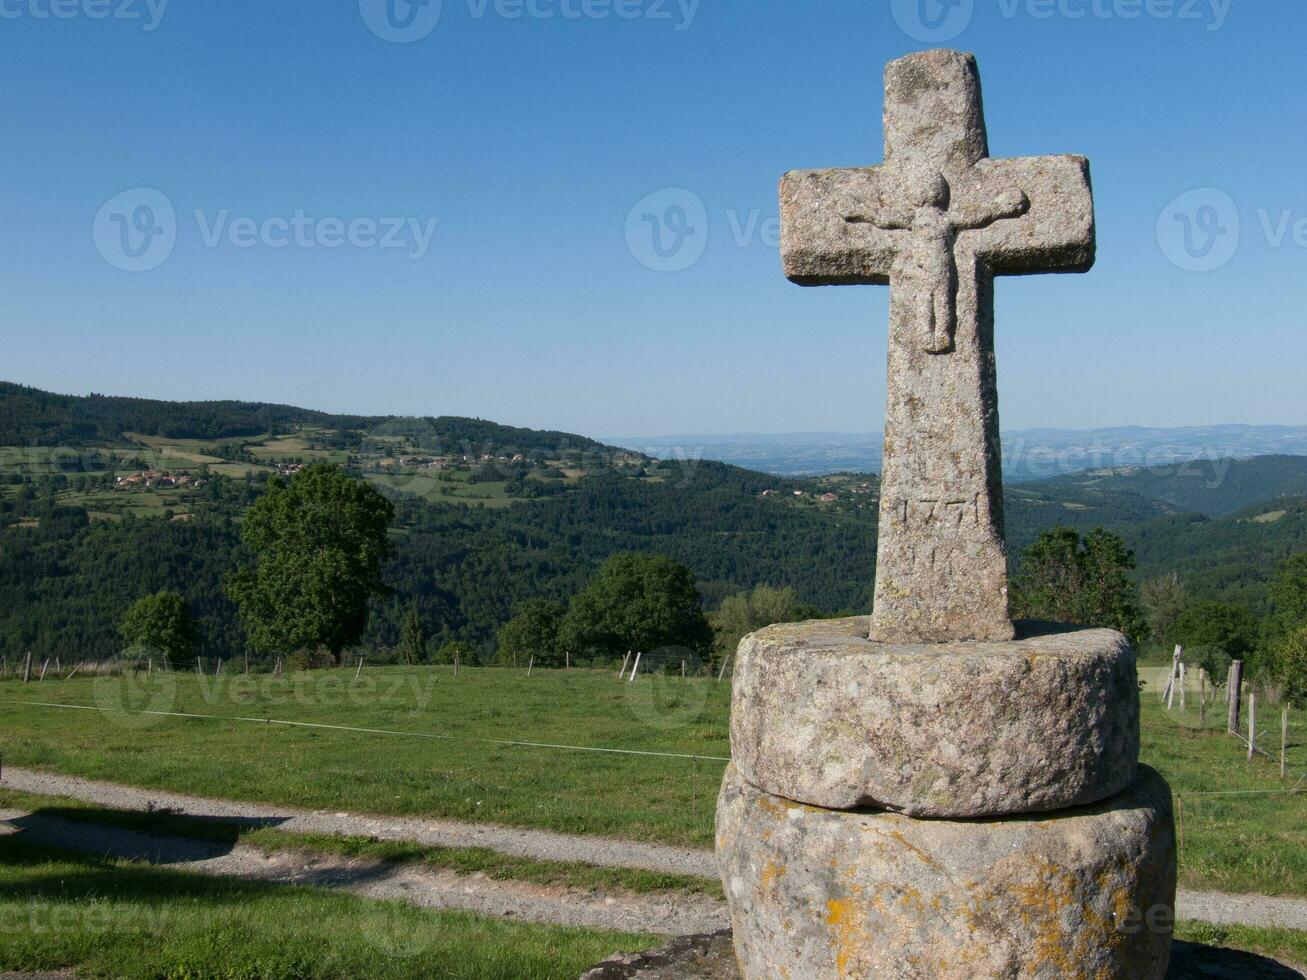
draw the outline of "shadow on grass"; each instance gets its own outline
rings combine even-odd
[[[355,863],[331,862],[318,866],[269,862],[247,850],[243,855],[234,854],[242,835],[253,829],[280,824],[280,820],[245,821],[173,816],[162,824],[173,831],[184,828],[188,836],[171,836],[121,826],[124,821],[133,826],[160,828],[160,823],[150,821],[150,815],[132,814],[88,808],[51,808],[44,808],[6,822],[20,833],[0,839],[0,863],[10,863],[15,848],[43,848],[60,853],[140,862],[151,865],[181,867],[232,857],[231,861],[204,869],[212,876],[229,876],[279,885],[289,884],[340,889],[372,882],[394,873],[391,867],[376,861]]]

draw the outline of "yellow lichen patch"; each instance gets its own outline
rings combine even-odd
[[[868,937],[862,924],[857,903],[851,899],[830,899],[827,903],[827,924],[835,928],[836,962],[837,974],[841,977],[849,976],[850,962],[861,950]]]
[[[764,892],[772,890],[777,879],[786,873],[786,867],[773,860],[769,860],[763,870],[761,877],[761,887]]]

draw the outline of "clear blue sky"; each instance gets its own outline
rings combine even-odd
[[[360,413],[460,414],[597,435],[876,429],[883,419],[886,288],[804,290],[786,283],[764,227],[740,247],[735,235],[776,216],[776,180],[785,169],[879,163],[883,62],[929,45],[903,31],[885,0],[531,0],[444,0],[439,21],[399,0],[390,29],[381,1],[221,0],[0,0],[0,323],[4,334],[2,378],[60,391],[279,401]],[[1306,418],[1307,225],[1272,245],[1262,223],[1307,219],[1307,128],[1302,60],[1307,4],[1257,0],[972,0],[971,20],[946,45],[976,51],[984,79],[991,148],[996,156],[1076,151],[1092,159],[1099,219],[1099,263],[1091,274],[1000,281],[997,340],[1005,427],[1300,422]],[[640,199],[668,187],[691,190],[707,213],[707,251],[687,270],[660,273],[644,266],[627,246],[627,217]],[[1202,186],[1227,192],[1241,223],[1238,247],[1212,272],[1181,270],[1158,245],[1158,220],[1176,196]],[[126,273],[104,257],[136,205],[96,214],[119,193],[144,186],[161,192],[177,213],[175,250],[153,271]],[[405,247],[302,247],[282,224],[300,213],[307,218],[437,220],[426,254],[409,225],[396,237]],[[1206,196],[1191,207],[1193,218],[1234,231]],[[912,26],[917,0],[893,1],[900,18]],[[925,0],[927,17],[968,15]],[[303,241],[340,232],[329,224],[301,232]],[[215,246],[204,240],[226,214]]]

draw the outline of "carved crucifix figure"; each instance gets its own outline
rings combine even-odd
[[[1003,539],[1002,487],[993,332],[993,277],[1000,275],[1087,271],[1094,262],[1095,232],[1088,162],[1079,156],[990,159],[977,68],[971,54],[932,50],[893,62],[886,68],[885,163],[877,168],[790,172],[781,183],[783,260],[787,277],[803,285],[891,284],[888,393],[872,638],[890,643],[1012,639],[1014,632],[1008,611],[1006,550]]]

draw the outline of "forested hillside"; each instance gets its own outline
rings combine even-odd
[[[414,445],[429,451],[487,452],[508,449],[523,453],[540,450],[614,451],[592,439],[561,432],[516,428],[482,420],[453,417],[410,419],[332,414],[283,405],[231,401],[179,402],[93,395],[83,397],[57,394],[0,381],[0,446],[44,447],[118,444],[130,436],[156,436],[180,440],[219,440],[287,433],[304,426],[337,431],[337,441],[343,446],[368,438],[381,439],[400,434],[412,435]]]
[[[868,610],[874,573],[878,485],[873,477],[845,474],[814,480],[788,480],[714,462],[655,461],[567,433],[517,429],[473,419],[366,419],[231,402],[182,405],[134,399],[73,399],[0,385],[0,422],[35,438],[67,437],[71,453],[0,447],[0,653],[13,657],[26,650],[69,657],[110,656],[121,647],[116,625],[133,600],[165,588],[181,593],[198,619],[204,656],[241,655],[244,642],[223,582],[242,554],[238,530],[242,515],[274,475],[310,461],[332,462],[381,488],[398,507],[386,577],[394,592],[375,606],[366,642],[389,647],[398,642],[404,618],[416,607],[426,632],[438,642],[460,639],[487,653],[495,633],[527,598],[566,599],[580,591],[605,559],[624,550],[671,556],[692,569],[707,607],[760,584],[793,588],[798,602],[826,613]],[[1307,550],[1307,494],[1267,502],[1307,474],[1307,461],[1288,456],[1150,470],[1095,472],[1009,487],[1004,498],[1013,559],[1045,530],[1061,525],[1114,531],[1137,553],[1139,581],[1176,573],[1192,598],[1234,602],[1260,615],[1266,606],[1266,582],[1279,559]],[[146,438],[147,431],[193,434]]]
[[[1198,460],[1175,465],[1088,471],[1025,485],[1068,499],[1090,500],[1099,495],[1128,493],[1169,505],[1177,510],[1219,517],[1278,497],[1307,495],[1307,457],[1281,455],[1241,459]]]

